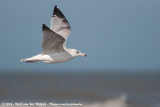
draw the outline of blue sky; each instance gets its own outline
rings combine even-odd
[[[0,47],[1,51],[0,56],[0,70],[5,70],[67,70],[73,69],[78,70],[160,70],[160,16],[159,12],[160,8],[160,0],[78,0],[18,0],[0,0]],[[28,64],[20,62],[20,59],[33,56],[40,53],[41,51],[42,30],[41,29],[42,24],[50,25],[50,20],[54,5],[58,5],[58,6],[64,14],[68,20],[71,26],[71,34],[67,41],[67,47],[77,49],[87,54],[87,57],[78,57],[68,62],[63,63],[53,64],[36,63]]]

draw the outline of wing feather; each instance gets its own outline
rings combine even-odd
[[[44,24],[43,23],[42,30],[43,34],[42,49],[42,53],[44,53],[57,52],[64,51],[63,45],[65,41],[65,39],[61,36],[50,29]]]
[[[61,11],[57,6],[55,6],[53,12],[52,16],[51,21],[50,29],[52,30],[63,37],[63,38],[67,39],[69,35],[71,32],[70,24],[69,23]]]

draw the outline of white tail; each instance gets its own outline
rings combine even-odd
[[[25,58],[20,60],[22,61],[20,62],[28,62],[31,63],[39,61],[34,59],[29,58]]]

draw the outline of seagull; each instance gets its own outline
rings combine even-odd
[[[25,58],[20,61],[25,62],[31,62],[29,63],[37,62],[50,63],[48,64],[55,63],[60,63],[68,61],[78,56],[87,56],[86,54],[79,51],[79,50],[68,48],[66,48],[66,41],[68,37],[71,32],[71,28],[69,23],[61,11],[57,6],[54,6],[54,9],[52,15],[50,27],[51,28],[47,27],[44,23],[42,26],[42,32],[43,36],[42,45],[42,50],[41,54],[39,54],[29,58]]]

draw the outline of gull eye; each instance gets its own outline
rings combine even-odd
[[[80,51],[77,51],[77,55],[79,52]]]

